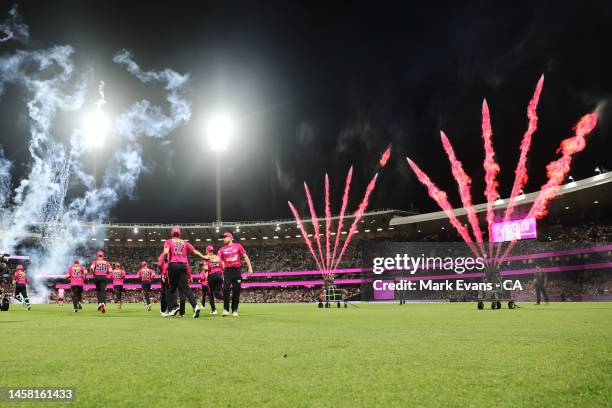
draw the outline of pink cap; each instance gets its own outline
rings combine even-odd
[[[171,236],[180,236],[181,234],[181,229],[177,226],[173,227],[172,226],[171,232]]]
[[[121,267],[120,264],[121,263],[116,263],[115,262],[114,267],[118,269]]]
[[[146,261],[142,261],[141,264],[142,268],[143,267],[147,266],[147,262]]]
[[[23,265],[19,264],[17,267],[17,270],[23,270]]]
[[[206,248],[206,252],[212,252],[214,251],[214,247],[212,245],[208,245]]]
[[[100,257],[104,257],[104,252],[101,250],[97,252],[97,256]]]
[[[73,262],[73,264],[79,264],[80,263],[78,259],[74,259]]]
[[[233,239],[233,234],[230,232],[225,232],[223,235],[223,237],[227,237],[231,239]]]

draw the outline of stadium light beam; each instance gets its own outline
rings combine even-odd
[[[227,149],[231,140],[235,136],[236,125],[231,115],[224,113],[220,113],[211,116],[207,121],[205,128],[206,137],[210,147],[216,156],[215,164],[216,182],[216,219],[217,223],[221,224],[222,214],[221,179],[220,158],[222,152]]]

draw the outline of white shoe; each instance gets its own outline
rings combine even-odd
[[[232,314],[233,317],[238,317],[238,312],[236,311],[235,310]]]
[[[224,310],[222,314],[223,317],[228,316],[229,316],[230,313],[228,312],[230,311]]]
[[[198,306],[196,306],[196,309],[195,307],[193,317],[194,319],[199,318],[200,312],[200,307]]]
[[[160,315],[161,313],[161,317],[165,318],[171,316],[169,313],[165,312],[161,312]]]
[[[211,311],[210,314],[213,315],[217,315],[218,314],[217,310],[213,310],[215,311]]]
[[[177,316],[179,314],[180,310],[178,307],[169,312],[167,313],[171,316]]]
[[[146,306],[147,311],[151,311],[151,305],[150,304]]]

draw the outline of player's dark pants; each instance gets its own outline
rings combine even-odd
[[[213,273],[208,276],[208,294],[211,311],[215,312],[216,308],[215,303],[215,297],[220,300],[223,296],[223,289],[222,291],[223,283],[223,279],[220,273]]]
[[[539,304],[541,299],[541,295],[543,295],[544,299],[544,301],[548,303],[549,301],[549,297],[546,289],[544,285],[537,285],[535,286],[536,298],[536,303]]]
[[[15,287],[15,296],[16,298],[19,294],[23,300],[26,304],[29,304],[29,300],[27,294],[27,290],[26,285],[22,285],[18,284]]]
[[[150,295],[151,283],[149,282],[142,282],[142,288],[146,304],[147,305],[151,304],[150,303]]]
[[[97,275],[95,276],[94,277],[94,282],[96,289],[98,303],[106,303],[106,295],[107,277],[103,275]]]
[[[238,311],[239,301],[240,301],[241,283],[242,277],[241,279],[242,268],[236,267],[226,268],[224,272],[223,291],[224,310],[229,311],[230,305],[230,294],[231,296],[231,311],[234,312]]]
[[[160,297],[160,306],[161,312],[167,312],[168,310],[167,294],[168,288],[167,282],[163,281],[161,282]]]
[[[82,301],[83,286],[72,286],[71,288],[72,296],[72,300],[74,309],[77,309],[78,307],[79,302],[83,302]]]
[[[177,308],[176,293],[177,295],[177,288],[180,295],[181,293],[189,302],[194,309],[198,306],[197,305],[193,292],[189,286],[187,275],[187,265],[184,263],[170,263],[168,266],[168,276],[169,284],[167,294],[168,309],[171,310]]]
[[[203,286],[201,286],[202,294],[202,306],[204,307],[206,302],[206,298],[210,292],[208,284]]]
[[[123,285],[114,285],[114,289],[116,294],[116,302],[117,302],[121,303],[122,301]]]

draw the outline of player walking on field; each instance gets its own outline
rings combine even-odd
[[[230,293],[231,295],[231,309],[233,317],[238,317],[238,310],[241,288],[243,259],[246,264],[248,275],[253,273],[251,262],[242,245],[233,242],[233,235],[229,232],[225,232],[223,235],[224,246],[218,250],[218,256],[223,263],[224,267],[223,278],[223,291],[224,307],[223,316],[229,315],[230,305]]]
[[[108,277],[111,271],[111,264],[104,259],[104,251],[98,251],[96,260],[91,264],[90,269],[92,271],[98,302],[98,306],[97,310],[102,313],[106,313],[106,288],[108,280]]]
[[[181,238],[181,231],[179,227],[173,227],[171,231],[171,238],[166,241],[164,247],[164,259],[168,264],[168,292],[167,300],[170,312],[165,314],[165,316],[174,316],[180,311],[176,301],[176,296],[177,290],[189,301],[194,311],[193,318],[199,318],[200,310],[193,293],[189,285],[188,268],[188,254],[193,254],[203,259],[209,258],[195,249],[192,245]]]
[[[121,265],[119,263],[115,263],[114,268],[111,273],[112,281],[116,297],[116,304],[117,302],[119,311],[122,307],[122,297],[124,281],[126,274],[125,270],[121,269]]]
[[[21,301],[23,306],[30,311],[31,307],[27,293],[27,289],[26,285],[29,283],[29,279],[22,265],[18,265],[13,279],[13,283],[15,286],[15,298]]]
[[[201,305],[202,303],[202,308],[205,309],[206,297],[207,297],[209,292],[208,279],[207,262],[205,261],[201,263],[201,268],[199,276],[199,281],[201,288],[202,294],[202,298]]]
[[[209,303],[211,308],[211,315],[215,315],[217,314],[215,302],[215,297],[222,300],[223,292],[223,263],[219,257],[215,255],[213,246],[209,245],[206,248],[206,252],[209,257],[209,260],[204,262],[206,274],[207,274]],[[204,298],[202,302],[204,305]]]
[[[151,310],[150,293],[151,287],[151,283],[154,276],[154,272],[147,264],[144,260],[141,264],[141,268],[136,273],[137,279],[140,279],[144,297],[146,308],[149,312]]]
[[[78,310],[82,309],[82,300],[84,280],[86,275],[86,271],[84,267],[80,263],[78,260],[74,260],[72,266],[68,268],[66,273],[66,277],[70,282],[72,295],[73,309],[74,312],[78,312]]]

